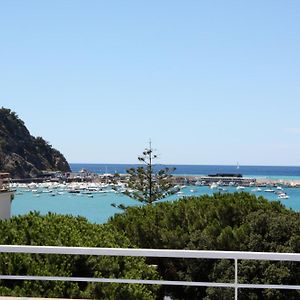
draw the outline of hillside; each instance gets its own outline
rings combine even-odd
[[[69,165],[64,156],[41,137],[33,137],[28,130],[22,120],[20,120],[16,114],[10,110],[2,107],[0,110],[0,172],[9,172],[13,178],[19,178],[36,177],[40,175],[42,171],[59,171],[66,172],[70,171]]]

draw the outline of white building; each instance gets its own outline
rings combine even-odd
[[[5,182],[9,176],[9,173],[0,173],[0,220],[9,219],[11,214],[11,207],[12,197],[13,193],[8,189],[8,185]]]

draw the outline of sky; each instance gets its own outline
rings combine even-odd
[[[44,0],[11,0],[0,2],[0,105],[16,112],[34,136],[41,136],[63,153],[70,163],[137,163],[137,157],[147,145],[150,137],[162,164],[200,164],[247,165],[300,165],[300,0],[260,0],[242,1],[236,0],[182,1],[172,0],[156,1]]]

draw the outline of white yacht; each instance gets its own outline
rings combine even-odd
[[[279,195],[278,193],[278,198],[281,199],[289,199],[289,196],[285,193],[280,193]]]
[[[210,185],[210,189],[213,189],[218,188],[218,184],[214,182]]]
[[[243,186],[238,186],[237,185],[236,190],[244,190],[246,188]]]

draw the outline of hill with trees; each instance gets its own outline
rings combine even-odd
[[[18,117],[16,113],[10,110],[2,107],[0,110],[0,170],[3,172],[9,172],[13,178],[17,178],[36,177],[40,175],[42,171],[56,171],[69,172],[70,168],[68,163],[63,155],[59,151],[55,149],[41,137],[33,137],[28,130],[22,120]]]

